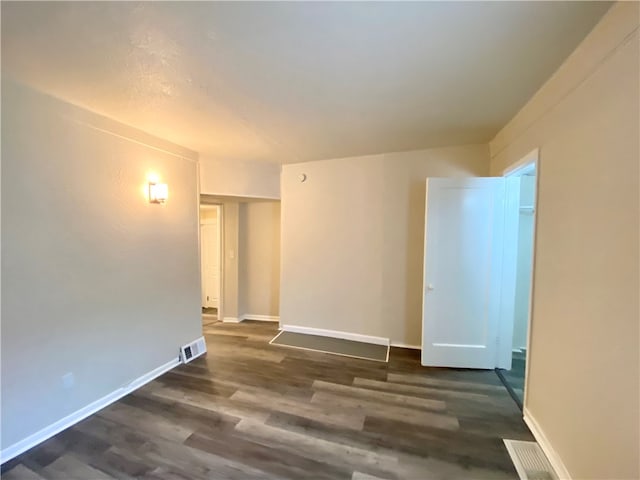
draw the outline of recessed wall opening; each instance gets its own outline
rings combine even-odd
[[[202,284],[202,317],[205,334],[209,325],[214,322],[236,323],[246,321],[256,321],[279,322],[280,281],[280,201],[276,199],[202,194],[200,198],[200,237]]]

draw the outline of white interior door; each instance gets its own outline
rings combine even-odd
[[[500,317],[504,312],[504,306],[501,302],[502,270],[505,211],[505,197],[505,178],[428,178],[427,183],[425,231],[425,254],[423,315],[422,364],[428,366],[491,369],[498,365],[498,337],[500,329]]]
[[[219,266],[219,256],[220,250],[218,228],[218,218],[210,219],[201,224],[201,257],[202,287],[202,306],[211,308],[213,307],[218,308],[219,304],[220,281]]]

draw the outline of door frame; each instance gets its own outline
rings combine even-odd
[[[524,156],[519,160],[502,171],[504,177],[511,177],[520,176],[534,169],[536,178],[535,181],[533,234],[532,259],[530,278],[529,307],[527,327],[527,334],[525,358],[525,366],[524,389],[522,404],[526,405],[530,367],[531,335],[533,316],[533,303],[535,272],[535,263],[537,248],[538,208],[539,198],[540,168],[540,148],[535,148]],[[501,326],[508,320],[513,324],[514,318],[502,319]],[[513,336],[510,342],[511,350],[513,347]]]
[[[218,263],[218,276],[219,280],[218,289],[218,298],[217,317],[220,321],[223,317],[224,283],[224,244],[223,246],[224,238],[223,230],[224,228],[224,205],[221,203],[200,203],[198,211],[199,213],[198,217],[199,239],[200,272],[201,290],[202,292],[202,248],[201,229],[202,224],[201,213],[203,208],[215,208],[217,211]],[[203,314],[205,317],[207,314]]]

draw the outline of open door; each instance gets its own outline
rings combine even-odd
[[[519,188],[515,188],[515,182],[502,178],[427,178],[426,198],[422,359],[422,365],[465,368],[492,369],[500,365],[501,351],[511,352],[511,342],[500,349],[499,338],[501,334],[510,340],[511,330],[505,331],[500,319],[509,317],[509,292],[503,292],[505,288],[509,289],[509,276],[515,264],[515,254],[505,240],[517,226]]]

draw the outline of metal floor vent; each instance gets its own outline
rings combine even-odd
[[[520,479],[523,480],[558,480],[550,463],[537,442],[511,440],[503,439]]]
[[[204,337],[200,337],[200,338],[186,345],[181,347],[180,352],[180,359],[183,364],[187,363],[206,352],[206,345]]]

